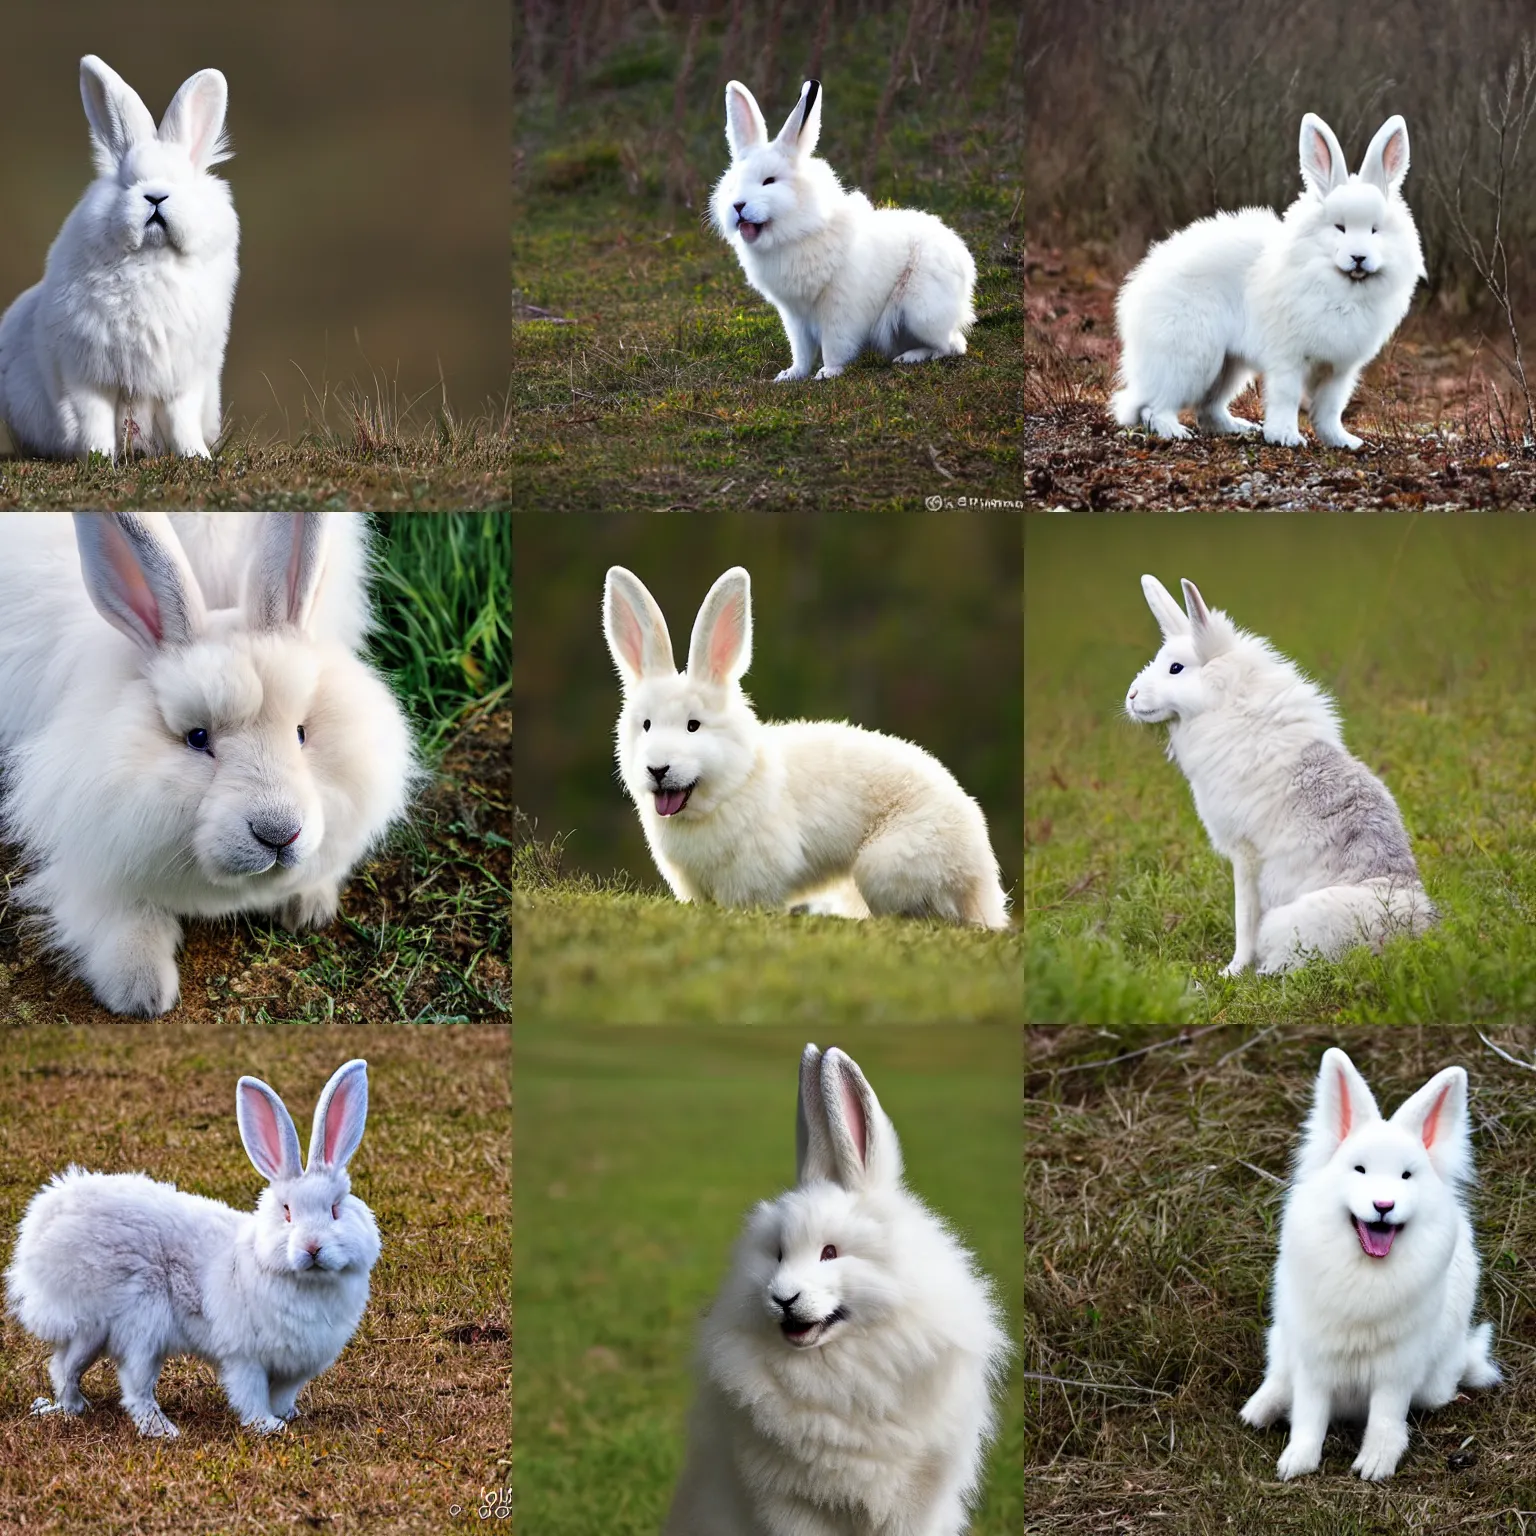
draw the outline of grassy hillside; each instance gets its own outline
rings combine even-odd
[[[683,1461],[685,1412],[693,1389],[689,1364],[698,1319],[720,1283],[732,1240],[749,1205],[782,1191],[792,1174],[796,1063],[806,1040],[843,1046],[860,1062],[901,1136],[909,1184],[952,1223],[996,1283],[1016,1330],[1021,1285],[1018,1162],[1019,1036],[1015,1029],[837,1030],[824,1024],[728,1031],[667,1026],[642,1030],[529,1026],[519,1019],[516,1062],[519,1150],[515,1195],[518,1246],[514,1299],[518,1326],[515,1467],[521,1528],[548,1536],[655,1536]],[[972,1536],[1016,1536],[1022,1522],[1022,1383],[1012,1378]]]
[[[1032,519],[1026,530],[1026,845],[1024,919],[1030,935],[1027,1015],[1038,1022],[1356,1021],[1527,1020],[1536,1018],[1536,694],[1530,671],[1536,628],[1528,595],[1536,575],[1536,522],[1528,517],[1239,517]],[[1158,631],[1139,590],[1143,571],[1172,588],[1186,575],[1240,624],[1263,634],[1338,697],[1348,746],[1385,781],[1400,803],[1425,883],[1445,919],[1430,936],[1276,978],[1219,976],[1233,949],[1231,867],[1211,849],[1181,772],[1163,756],[1161,728],[1136,726],[1121,715],[1126,687],[1157,649]]]

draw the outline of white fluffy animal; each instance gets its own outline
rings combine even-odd
[[[56,1348],[49,1367],[55,1399],[38,1398],[33,1414],[81,1414],[90,1406],[79,1388],[82,1374],[103,1354],[117,1367],[123,1407],[145,1437],[179,1434],[156,1400],[156,1384],[166,1357],[191,1353],[215,1364],[229,1402],[245,1426],[264,1433],[282,1430],[296,1415],[301,1388],[335,1361],[362,1319],[380,1243],[373,1215],[350,1190],[347,1166],[364,1134],[367,1105],[366,1061],[352,1059],[331,1076],[315,1111],[307,1168],[301,1166],[298,1135],[283,1102],[266,1083],[245,1075],[236,1086],[237,1122],[246,1152],[268,1184],[251,1214],[138,1174],[100,1174],[71,1166],[36,1193],[23,1216],[5,1286],[11,1312],[26,1330]]]
[[[224,133],[228,89],[222,72],[204,68],[179,88],[158,128],[140,97],[100,59],[88,54],[80,63],[80,90],[90,127],[97,176],[66,220],[48,255],[43,280],[16,299],[0,320],[0,418],[26,453],[63,458],[136,451],[208,457],[221,425],[220,382],[237,277],[238,223],[229,186],[209,170],[230,155]]]
[[[735,1250],[731,1271],[703,1324],[698,1353],[699,1391],[691,1418],[687,1458],[664,1536],[958,1536],[965,1528],[995,1424],[993,1396],[1010,1352],[998,1308],[973,1258],[938,1218],[904,1187],[897,1135],[857,1065],[841,1051],[807,1046],[802,1058],[796,1131],[797,1186],[751,1212]]]
[[[998,928],[1008,927],[1007,904],[983,813],[940,762],[910,742],[838,722],[762,723],[739,685],[753,651],[748,571],[732,567],[714,583],[695,620],[685,673],[677,673],[665,619],[648,590],[629,570],[613,566],[605,583],[604,631],[624,689],[616,746],[621,779],[637,807],[656,865],[679,900],[782,907],[834,885],[848,886],[823,909],[847,916],[902,914]]]
[[[1168,724],[1168,755],[1185,772],[1202,822],[1216,850],[1234,864],[1236,951],[1224,974],[1235,975],[1254,963],[1262,973],[1290,970],[1318,954],[1331,960],[1358,943],[1378,949],[1395,933],[1417,935],[1435,921],[1398,808],[1386,787],[1345,749],[1334,702],[1264,639],[1237,628],[1223,611],[1208,609],[1193,582],[1183,580],[1187,613],[1153,576],[1142,575],[1142,590],[1165,639],[1161,649],[1128,690],[1124,709],[1132,721]]]
[[[936,216],[912,209],[875,209],[863,192],[844,190],[830,165],[814,156],[821,120],[821,85],[808,81],[779,135],[770,141],[762,112],[748,88],[733,80],[726,86],[726,134],[733,161],[713,193],[711,209],[715,226],[736,252],[748,283],[778,309],[791,347],[793,365],[777,374],[778,381],[810,378],[819,347],[823,363],[815,378],[834,378],[865,349],[907,365],[966,352],[966,331],[974,322],[975,263],[963,241]]]
[[[404,809],[415,772],[408,724],[386,684],[356,653],[368,621],[366,523],[359,514],[218,513],[178,515],[77,513],[0,515],[0,747],[4,768],[0,826],[23,853],[28,873],[17,894],[105,1007],[122,1014],[160,1014],[177,1002],[180,918],[271,911],[294,929],[327,924],[336,914],[342,883]]]
[[[1187,438],[1178,412],[1192,407],[1201,431],[1220,434],[1259,431],[1257,424],[1232,416],[1227,407],[1256,374],[1263,375],[1265,441],[1286,446],[1303,446],[1297,412],[1305,404],[1318,439],[1327,446],[1358,449],[1364,445],[1341,421],[1362,370],[1382,349],[1408,311],[1415,285],[1425,274],[1418,232],[1400,190],[1410,162],[1406,121],[1395,115],[1378,129],[1356,175],[1349,174],[1339,142],[1327,124],[1310,112],[1302,120],[1299,155],[1305,190],[1281,219],[1269,208],[1249,208],[1200,220],[1152,247],[1123,285],[1117,301],[1121,387],[1112,398],[1112,415],[1121,426],[1145,425],[1160,437]]]
[[[1456,1066],[1440,1071],[1384,1122],[1365,1082],[1342,1049],[1324,1052],[1310,1114],[1285,1202],[1274,1282],[1265,1380],[1240,1412],[1244,1421],[1262,1429],[1282,1417],[1290,1421],[1290,1437],[1276,1467],[1282,1480],[1316,1470],[1331,1419],[1365,1419],[1362,1447],[1351,1468],[1366,1480],[1390,1477],[1408,1443],[1408,1409],[1441,1407],[1455,1398],[1459,1386],[1489,1388],[1502,1378],[1490,1355],[1492,1324],[1471,1325],[1480,1266],[1461,1189],[1472,1177],[1466,1070]]]

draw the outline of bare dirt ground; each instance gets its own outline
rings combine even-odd
[[[1117,356],[1113,303],[1122,272],[1090,249],[1037,245],[1024,256],[1025,388],[1024,477],[1026,498],[1048,508],[1100,510],[1254,508],[1298,510],[1536,508],[1536,452],[1519,446],[1523,418],[1498,391],[1505,372],[1473,320],[1456,320],[1420,305],[1366,373],[1345,420],[1368,444],[1358,453],[1323,448],[1285,449],[1244,438],[1197,438],[1173,443],[1116,427],[1105,408]],[[1252,390],[1237,401],[1234,413],[1254,419],[1263,413]]]

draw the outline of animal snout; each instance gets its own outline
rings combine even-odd
[[[734,202],[733,207],[738,215],[742,214],[746,206],[745,200]]]
[[[652,766],[648,767],[648,771],[657,785],[661,785],[669,771],[670,765]]]
[[[1373,1201],[1374,1208],[1380,1215],[1384,1216],[1395,1208],[1395,1201],[1390,1200],[1384,1201]]]
[[[302,823],[291,817],[273,816],[249,821],[248,826],[253,837],[261,844],[275,853],[292,845],[302,833]]]
[[[1128,692],[1127,699],[1133,699],[1137,697],[1138,689],[1133,688]]]
[[[795,1304],[799,1299],[801,1293],[796,1293],[787,1299],[779,1296],[775,1293],[770,1293],[772,1300],[786,1317],[790,1315]]]
[[[162,203],[168,199],[169,194],[163,194],[151,192],[144,192],[144,196],[157,210]]]

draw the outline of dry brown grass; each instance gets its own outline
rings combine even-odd
[[[1027,1530],[1031,1532],[1309,1533],[1526,1529],[1536,1480],[1536,1380],[1530,1368],[1536,1329],[1530,1256],[1536,1251],[1536,1216],[1528,1198],[1536,1123],[1536,1077],[1495,1057],[1466,1027],[1250,1032],[1217,1025],[1187,1041],[1104,1069],[1070,1070],[1153,1043],[1158,1032],[1069,1029],[1031,1032],[1026,1044],[1025,1137]],[[1479,1184],[1473,1215],[1484,1267],[1478,1312],[1492,1319],[1504,1385],[1413,1419],[1408,1453],[1388,1484],[1364,1485],[1347,1475],[1357,1438],[1346,1428],[1329,1436],[1320,1473],[1282,1485],[1273,1474],[1284,1433],[1251,1431],[1236,1414],[1262,1375],[1264,1303],[1275,1247],[1282,1179],[1323,1049],[1330,1043],[1347,1048],[1388,1112],[1443,1065],[1460,1062],[1469,1070]],[[1536,1030],[1500,1031],[1497,1042],[1525,1060],[1536,1059]]]

